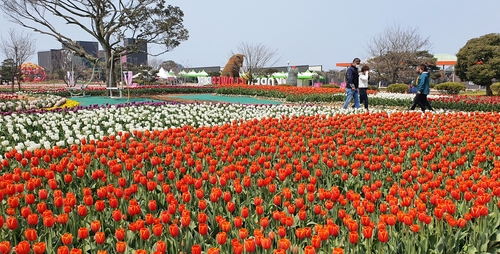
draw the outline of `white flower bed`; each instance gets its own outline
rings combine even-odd
[[[370,97],[375,98],[394,99],[409,99],[413,100],[413,99],[415,96],[415,94],[405,94],[393,93],[381,92],[376,93],[378,94],[372,95],[367,95]],[[434,95],[430,94],[432,95],[428,95],[428,98],[436,98],[449,97],[446,95]]]

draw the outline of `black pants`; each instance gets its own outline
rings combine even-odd
[[[368,109],[368,103],[367,88],[359,88],[359,92],[360,104],[364,104],[364,108],[367,109]]]
[[[409,108],[412,110],[414,110],[415,109],[417,104],[418,94],[414,97],[411,107]]]
[[[430,104],[427,98],[427,94],[417,94],[415,99],[417,104],[418,104],[422,111],[425,112],[426,109],[433,111],[433,109]]]

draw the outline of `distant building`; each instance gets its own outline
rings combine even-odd
[[[92,56],[97,58],[98,56],[99,46],[98,42],[84,41],[76,41],[76,44],[82,47],[86,53],[92,55]]]
[[[60,49],[52,49],[48,51],[42,51],[38,52],[38,65],[44,68],[45,72],[49,74],[58,69],[61,69],[62,63],[62,50]]]
[[[139,53],[133,53],[128,55],[124,55],[122,58],[122,62],[126,62],[133,65],[137,66],[144,65],[148,65],[147,43],[144,41],[138,41],[137,44],[138,49]],[[126,38],[124,42],[124,46],[126,47],[130,45],[136,44],[136,40],[132,38]]]

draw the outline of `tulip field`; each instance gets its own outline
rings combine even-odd
[[[429,112],[389,110],[342,110],[324,105],[302,104],[280,105],[248,105],[213,103],[141,103],[60,110],[22,112],[10,111],[0,115],[0,254],[55,253],[59,254],[96,253],[359,253],[499,253],[500,247],[500,113],[496,112],[479,112],[445,111]]]

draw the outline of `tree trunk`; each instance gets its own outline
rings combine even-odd
[[[116,78],[114,74],[114,70],[115,66],[114,59],[115,56],[109,47],[104,49],[106,68],[106,87],[115,87],[117,86],[116,82]],[[111,96],[111,91],[108,91],[108,95]]]
[[[489,85],[484,86],[486,87],[486,96],[493,96],[493,93],[490,86],[491,86],[491,84]]]

